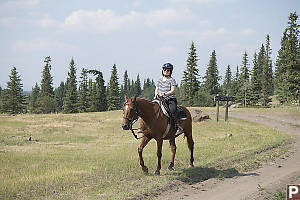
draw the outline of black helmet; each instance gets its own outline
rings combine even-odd
[[[173,65],[170,63],[166,63],[161,67],[164,69],[168,69],[172,71],[173,69]]]

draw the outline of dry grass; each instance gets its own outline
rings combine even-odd
[[[195,168],[188,170],[189,154],[186,142],[181,136],[177,140],[177,150],[174,173],[166,170],[171,155],[168,142],[163,143],[162,176],[155,176],[151,174],[147,176],[142,173],[138,162],[137,147],[139,142],[134,139],[130,132],[121,130],[122,112],[117,110],[112,112],[73,114],[27,115],[20,115],[14,116],[0,115],[0,199],[123,199],[140,194],[150,193],[152,195],[175,180],[182,184],[202,181],[208,178],[234,176],[237,172],[241,173],[249,169],[257,167],[263,162],[274,159],[287,151],[286,144],[290,141],[290,136],[284,133],[260,126],[256,124],[234,119],[228,123],[222,122],[217,123],[213,120],[193,124],[193,132],[195,143]],[[151,141],[144,151],[145,162],[151,173],[156,167],[156,141]],[[233,137],[226,137],[228,133],[232,133]],[[27,141],[30,136],[33,141]]]

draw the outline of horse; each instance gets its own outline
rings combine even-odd
[[[148,143],[151,139],[155,139],[157,143],[157,156],[158,160],[157,165],[157,170],[153,173],[160,176],[161,164],[162,150],[163,140],[169,140],[170,145],[172,154],[170,164],[168,168],[169,170],[173,170],[176,151],[175,137],[179,136],[175,134],[177,130],[173,124],[169,130],[167,134],[165,133],[167,128],[169,119],[163,112],[159,104],[145,99],[136,97],[127,98],[125,94],[124,98],[125,100],[123,104],[123,119],[122,126],[123,130],[132,130],[132,125],[140,116],[141,120],[141,129],[140,127],[142,133],[141,142],[138,147],[138,151],[140,162],[140,166],[142,167],[142,171],[146,174],[148,174],[148,169],[144,162],[142,154],[144,148]],[[180,123],[183,129],[184,135],[187,139],[187,142],[190,153],[190,167],[194,167],[194,158],[193,154],[194,148],[194,143],[192,135],[192,118],[190,113],[188,109],[184,106],[180,106],[186,114],[187,118]]]

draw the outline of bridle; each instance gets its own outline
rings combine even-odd
[[[123,117],[123,119],[127,120],[129,123],[129,127],[130,125],[129,131],[130,129],[133,135],[137,140],[142,138],[145,137],[146,134],[142,135],[144,136],[138,137],[137,134],[133,131],[141,130],[141,128],[133,128],[133,124],[134,124],[138,121],[138,117],[142,116],[141,115],[138,109],[138,105],[136,101],[133,103],[133,107],[132,110],[137,116],[137,117],[135,120],[134,117],[130,118],[126,116],[127,117]],[[157,110],[155,113],[155,116],[152,121],[155,120],[157,121],[159,117],[160,105],[162,103],[160,99],[159,102],[160,102]],[[125,103],[125,106],[129,106],[129,104],[127,100]],[[138,133],[143,133],[143,131],[138,131]]]
[[[137,118],[135,120],[134,117],[135,119],[134,115],[132,118],[126,117],[128,116],[122,118],[126,120],[130,123],[129,124],[130,128],[129,128],[131,131],[133,135],[137,140],[142,138],[145,136],[139,137],[136,135],[134,131],[136,130],[140,130],[141,129],[139,128],[134,129],[133,127],[133,123],[134,125],[138,120],[139,115],[140,117],[140,114],[137,107],[137,102],[133,103],[133,106],[134,104],[132,111],[135,112],[136,116],[137,114]],[[125,106],[128,106],[129,105],[128,100],[125,104]],[[142,133],[143,132],[139,131],[138,133]]]

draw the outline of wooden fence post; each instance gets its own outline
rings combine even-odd
[[[226,106],[225,117],[225,121],[228,121],[228,105],[229,101],[226,101]]]
[[[219,120],[219,100],[218,96],[220,95],[217,94],[216,104],[217,108],[216,119],[217,117],[217,123]]]

